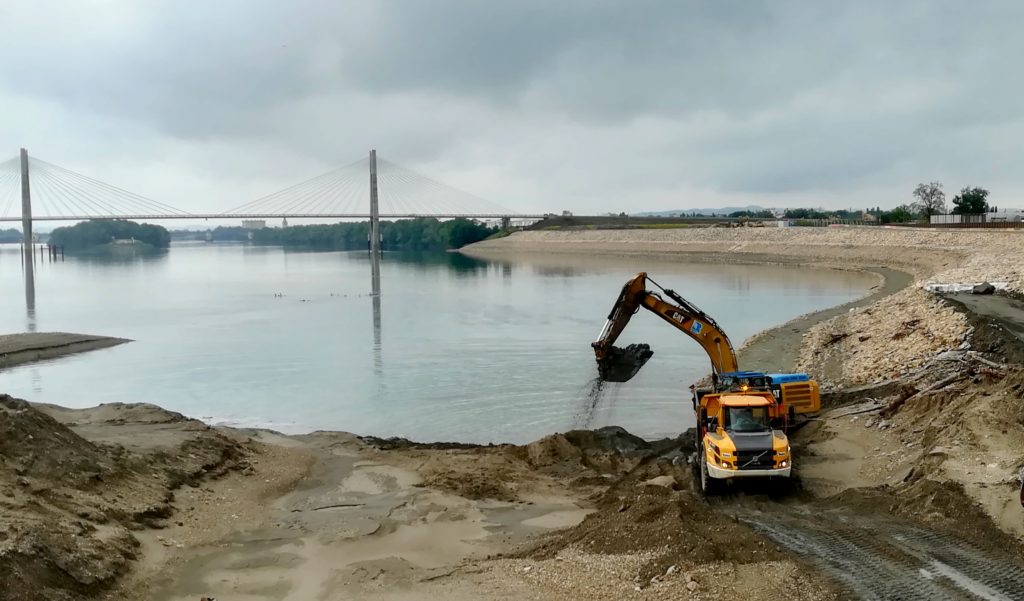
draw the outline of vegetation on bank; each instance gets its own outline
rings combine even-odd
[[[194,241],[229,242],[246,242],[250,240],[249,236],[252,230],[238,226],[217,226],[216,228],[204,230],[170,230],[171,240]]]
[[[61,246],[70,251],[88,249],[104,245],[126,242],[142,243],[157,248],[167,248],[170,244],[170,234],[164,227],[150,224],[142,224],[125,220],[90,220],[68,227],[55,228],[50,234],[49,243],[56,246]]]
[[[9,229],[0,229],[0,243],[13,243],[22,241],[22,231],[11,228]]]
[[[408,219],[410,220],[383,221],[380,225],[384,248],[395,250],[444,250],[457,248],[485,239],[498,231],[498,227],[490,227],[465,219],[439,220],[431,218]],[[280,228],[268,228],[253,230],[253,242],[259,244],[306,247],[335,250],[355,250],[367,248],[369,229],[369,222],[303,225]]]

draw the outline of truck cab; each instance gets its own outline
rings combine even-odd
[[[699,402],[697,446],[702,490],[712,493],[718,482],[739,477],[791,477],[792,461],[788,439],[783,429],[786,416],[771,391],[744,391],[703,394]]]

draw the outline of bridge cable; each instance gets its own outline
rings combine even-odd
[[[84,191],[91,188],[94,192],[100,192],[116,200],[141,214],[168,215],[186,217],[191,213],[128,191],[37,158],[30,158],[30,165],[42,166],[49,169],[51,176],[60,179],[80,191]],[[109,200],[101,204],[111,208],[120,208],[113,202]]]
[[[117,211],[107,204],[103,197],[93,190],[84,190],[79,188],[72,182],[58,175],[45,166],[37,166],[32,173],[50,179],[55,188],[59,188],[59,193],[73,197],[88,208],[82,217],[102,217],[115,215]]]
[[[326,184],[315,194],[310,196],[307,203],[304,205],[305,211],[312,214],[323,213],[327,213],[334,199],[332,195],[337,189],[349,185],[357,175],[339,172],[335,178],[330,182]],[[322,210],[321,207],[327,207]]]
[[[312,213],[308,208],[313,200],[319,198],[326,190],[330,188],[341,175],[344,168],[325,174],[330,177],[320,177],[306,182],[300,194],[297,189],[289,199],[287,194],[273,200],[278,205],[272,207],[273,211],[283,214]]]
[[[403,186],[404,182],[396,178],[390,173],[386,173],[382,178],[383,180],[382,185],[383,195],[387,200],[389,204],[395,204],[394,208],[389,211],[397,213],[417,214],[419,209],[415,194],[415,190],[409,189],[408,186]]]
[[[60,179],[52,176],[47,169],[39,169],[33,178],[33,182],[39,182],[40,186],[45,188],[46,192],[58,198],[63,198],[78,212],[69,212],[63,214],[71,216],[87,216],[93,214],[102,214],[102,209],[98,210],[80,198],[78,193],[66,187]]]
[[[354,178],[350,177],[346,178],[338,178],[332,185],[325,188],[324,192],[316,198],[310,208],[310,213],[325,214],[330,213],[333,205],[338,202],[338,199],[343,197],[341,191],[351,186],[354,182]]]
[[[279,212],[274,210],[260,211],[264,207],[277,208],[282,200],[290,206],[294,204],[295,194],[306,194],[310,187],[317,188],[326,181],[330,181],[344,170],[353,168],[367,161],[367,159],[361,159],[352,163],[344,165],[315,177],[298,183],[283,189],[242,204],[223,212],[224,215],[237,214],[257,214],[262,213],[273,214]]]
[[[43,169],[37,169],[53,179],[53,183],[61,188],[65,194],[88,206],[89,210],[84,214],[90,217],[114,217],[119,215],[126,216],[136,213],[140,214],[151,213],[156,215],[160,214],[161,209],[147,203],[128,202],[128,206],[118,206],[110,201],[110,194],[104,190],[96,187],[86,186],[80,181],[44,167]],[[123,195],[118,194],[114,196],[125,202]]]
[[[1,217],[6,218],[10,212],[11,207],[13,206],[16,198],[20,198],[20,172],[6,169],[4,164],[0,164],[0,202],[5,208]]]
[[[396,188],[403,194],[417,199],[413,201],[414,210],[428,214],[457,214],[462,212],[460,207],[445,197],[435,198],[426,187],[409,173],[399,171],[389,174]]]
[[[84,195],[70,186],[61,179],[53,176],[46,167],[36,169],[35,173],[44,177],[52,178],[52,184],[57,189],[59,194],[71,195],[75,197],[86,209],[82,216],[104,215],[106,210],[103,206],[96,204],[97,200],[89,195]]]
[[[422,211],[428,213],[445,213],[453,215],[468,213],[461,204],[449,197],[449,192],[455,190],[422,178],[410,171],[399,168],[393,175],[399,183],[407,187],[409,193],[422,200],[417,201],[417,205],[428,207]]]
[[[515,213],[506,208],[468,192],[448,185],[384,159],[378,159],[378,163],[387,168],[406,175],[423,186],[435,189],[448,197],[454,196],[469,202],[472,204],[462,206],[466,214],[479,214],[493,212],[497,214],[511,215]]]

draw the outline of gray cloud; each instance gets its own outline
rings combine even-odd
[[[515,209],[592,211],[673,208],[741,201],[772,205],[813,202],[829,207],[904,203],[917,181],[940,179],[952,190],[968,184],[989,186],[1001,206],[1024,205],[1020,171],[1023,86],[1017,75],[1024,44],[1015,29],[1024,16],[1024,5],[1014,2],[716,2],[469,2],[461,1],[344,3],[243,1],[199,2],[67,1],[45,12],[37,3],[15,0],[0,7],[0,136],[49,159],[187,209],[230,206],[356,158],[375,145],[385,156]]]

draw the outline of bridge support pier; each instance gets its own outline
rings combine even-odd
[[[370,206],[369,249],[371,254],[375,257],[380,253],[380,221],[379,212],[376,150],[372,149],[369,155],[370,183]]]
[[[23,246],[25,254],[30,261],[33,257],[32,250],[33,237],[32,228],[32,214],[28,157],[27,150],[21,147],[20,152],[21,186],[22,196],[22,217],[23,239]]]
[[[506,216],[501,218],[501,230],[506,230],[510,229],[511,225],[511,217]]]

